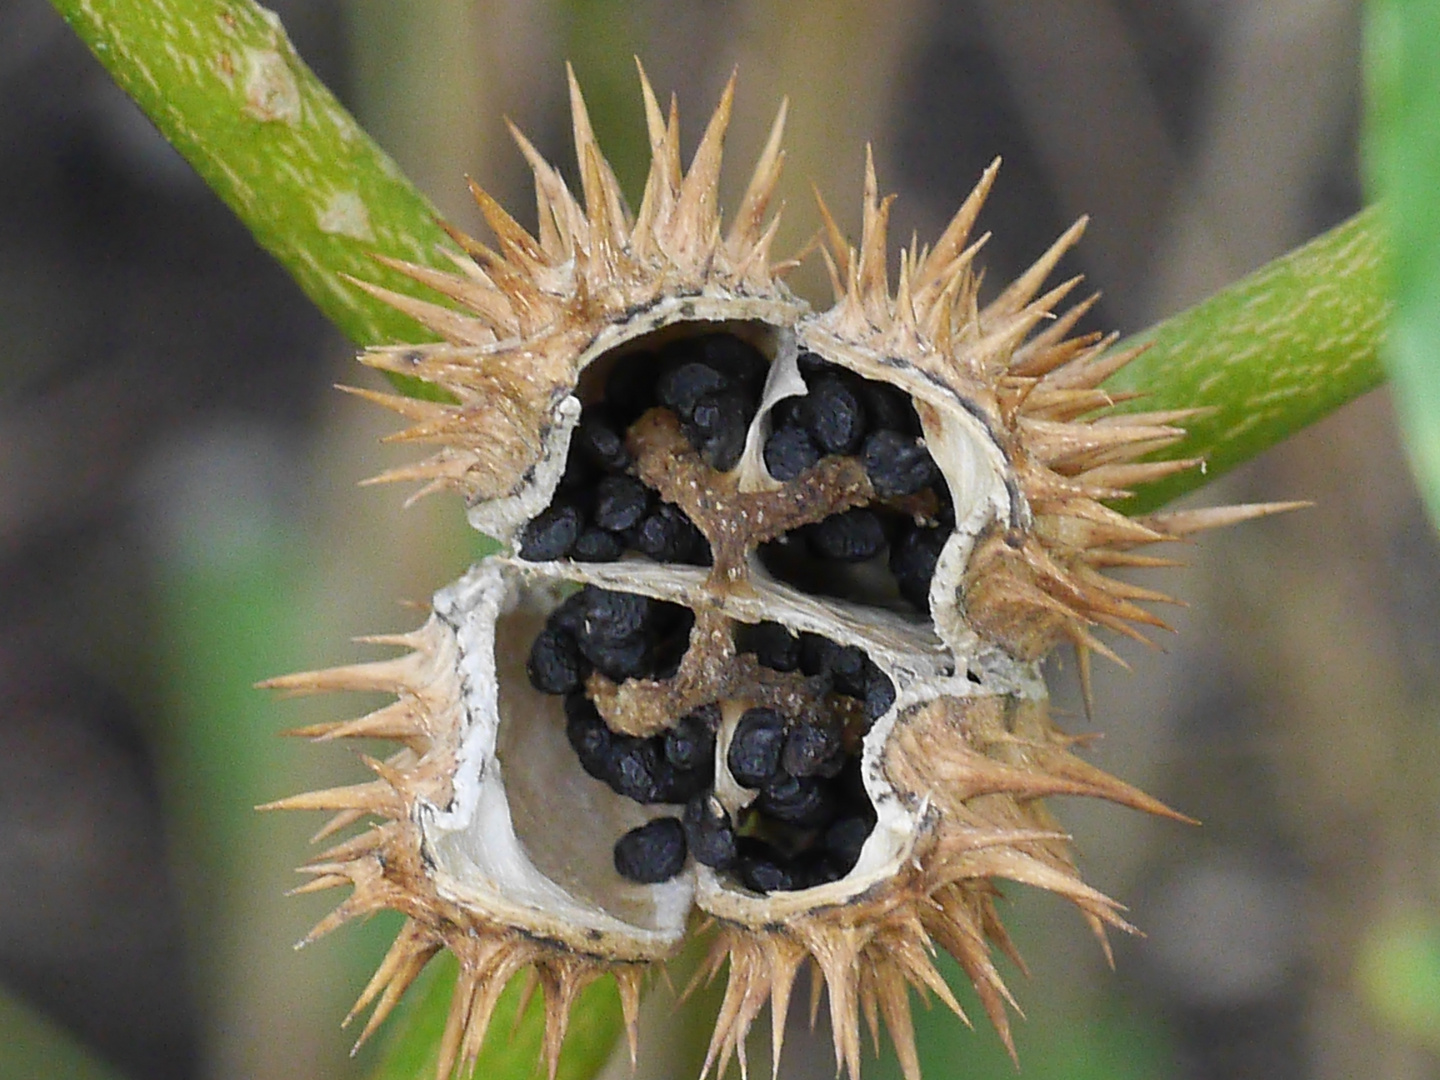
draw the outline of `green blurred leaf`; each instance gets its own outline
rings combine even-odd
[[[0,987],[0,1076],[46,1080],[121,1080],[121,1073],[82,1046],[75,1036]]]
[[[455,957],[446,951],[432,961],[392,1022],[380,1066],[372,1073],[372,1080],[433,1080],[457,972]],[[517,1025],[516,1012],[526,980],[524,974],[513,979],[499,999],[473,1075],[486,1080],[530,1080],[540,1068],[544,1023],[543,993],[537,989]],[[605,1064],[624,1027],[618,995],[611,979],[601,978],[584,989],[574,1002],[555,1080],[588,1080]]]
[[[1357,976],[1362,996],[1385,1024],[1440,1051],[1440,922],[1432,917],[1411,916],[1380,920],[1362,939],[1357,967]]]
[[[1395,311],[1384,359],[1395,385],[1395,399],[1412,466],[1434,521],[1440,522],[1440,197],[1440,65],[1435,58],[1440,37],[1440,6],[1430,0],[1376,0],[1368,6],[1365,39],[1367,107],[1363,154],[1367,186],[1380,203],[1391,237],[1388,270]]]

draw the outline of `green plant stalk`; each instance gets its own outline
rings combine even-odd
[[[276,15],[247,0],[54,0],[55,7],[120,85],[325,314],[357,345],[431,339],[430,335],[405,316],[348,283],[344,274],[414,293],[416,284],[374,262],[375,253],[440,267],[448,265],[437,248],[449,244],[432,207],[297,55]]]
[[[1125,411],[1201,408],[1207,411],[1183,423],[1188,436],[1154,455],[1155,459],[1202,457],[1206,464],[1141,489],[1121,507],[1128,513],[1148,511],[1208,482],[1374,387],[1385,379],[1380,354],[1390,308],[1383,275],[1384,231],[1379,212],[1371,207],[1299,248],[1275,260],[1194,307],[1139,334],[1119,346],[1146,344],[1148,350],[1105,384],[1112,391],[1139,391],[1144,397],[1121,405]]]

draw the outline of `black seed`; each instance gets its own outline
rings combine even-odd
[[[574,638],[582,656],[608,677],[617,682],[645,674],[650,664],[650,647],[645,631],[654,606],[649,599],[635,594],[617,592],[586,586],[563,603],[553,612],[547,625],[568,631]]]
[[[783,718],[772,709],[762,707],[748,710],[740,717],[728,748],[726,762],[732,775],[740,785],[750,788],[761,788],[778,773],[785,734]]]
[[[724,393],[706,394],[695,403],[691,417],[682,424],[685,434],[705,462],[719,472],[729,471],[738,463],[744,448],[747,429],[754,407],[753,400],[739,390]]]
[[[757,661],[761,666],[782,672],[794,671],[800,664],[800,640],[779,622],[766,621],[752,626],[741,626],[738,636],[737,649],[742,652],[753,652]]]
[[[567,718],[566,735],[582,766],[589,775],[608,784],[612,782],[614,749],[617,736],[607,726],[592,703],[579,692],[566,696],[565,707]]]
[[[700,707],[682,718],[664,734],[664,755],[667,761],[678,770],[712,772],[716,733],[721,713],[717,703]]]
[[[666,798],[670,771],[664,760],[657,740],[616,735],[614,739],[611,768],[611,785],[616,792],[639,803],[648,804],[671,800]]]
[[[865,690],[865,672],[868,659],[860,647],[844,646],[816,634],[802,633],[800,637],[800,669],[806,675],[828,677],[837,692],[856,697],[863,697]]]
[[[943,478],[928,450],[912,437],[890,430],[874,431],[866,438],[862,453],[865,470],[877,494],[884,498],[912,495],[939,482]]]
[[[807,529],[806,536],[810,547],[818,556],[845,562],[861,562],[874,557],[885,549],[887,539],[883,523],[874,512],[863,508],[855,508],[826,518]]]
[[[794,777],[835,777],[844,765],[841,728],[837,723],[797,724],[787,735],[782,753],[781,762],[784,771]]]
[[[634,535],[634,548],[656,561],[674,563],[697,561],[703,557],[704,564],[709,562],[708,545],[699,531],[679,508],[669,503],[661,503],[641,522]]]
[[[637,351],[619,358],[614,365],[604,391],[605,403],[613,409],[617,420],[632,421],[655,403],[654,390],[655,378],[660,362],[656,354],[646,351]]]
[[[797,888],[811,888],[838,880],[848,872],[831,853],[824,851],[810,851],[797,856],[792,863],[792,873],[797,880]]]
[[[860,383],[859,393],[865,408],[869,429],[886,429],[912,436],[920,434],[920,423],[910,397],[893,385],[867,380]]]
[[[821,457],[820,451],[803,428],[795,426],[776,427],[764,444],[763,457],[767,469],[777,481],[789,481],[817,463]]]
[[[571,457],[578,453],[594,465],[607,472],[615,473],[622,472],[631,464],[631,458],[624,445],[623,426],[615,417],[613,410],[600,406],[592,406],[585,409],[572,438]]]
[[[737,855],[737,840],[732,822],[722,806],[714,799],[708,790],[691,799],[686,806],[682,820],[690,853],[698,862],[715,869],[727,869],[735,862]]]
[[[752,837],[741,837],[738,842],[738,855],[733,869],[743,884],[754,891],[763,893],[794,890],[796,882],[786,859],[771,845]]]
[[[864,817],[873,824],[875,817],[875,812],[868,793],[864,785],[862,758],[858,754],[847,759],[839,776],[834,782],[833,788],[841,801],[848,809],[848,814]]]
[[[657,398],[660,403],[670,408],[684,421],[690,418],[699,400],[706,395],[713,394],[728,388],[730,381],[723,374],[710,364],[693,360],[672,366],[660,376],[655,389]]]
[[[816,375],[837,370],[836,366],[826,361],[817,354],[808,350],[801,350],[797,356],[797,366],[804,375]]]
[[[654,884],[668,880],[680,872],[684,865],[686,854],[685,834],[680,821],[672,817],[661,817],[630,831],[620,838],[614,846],[614,865],[619,875],[641,884]]]
[[[613,681],[619,683],[631,678],[645,677],[653,668],[650,643],[643,637],[617,643],[598,643],[594,641],[582,642],[580,646],[583,656],[593,664],[600,672]]]
[[[600,475],[600,470],[583,454],[575,451],[572,444],[572,450],[567,458],[566,465],[559,484],[559,492],[561,496],[588,501],[588,492]]]
[[[889,711],[896,698],[896,693],[893,681],[871,661],[867,658],[864,679],[864,712],[868,721],[873,722]]]
[[[803,631],[799,636],[799,666],[802,673],[808,676],[815,676],[828,673],[831,666],[833,654],[841,648],[838,644],[820,635]]]
[[[517,550],[521,558],[532,561],[547,561],[562,558],[568,553],[578,537],[584,525],[584,517],[579,508],[571,503],[556,503],[531,520],[521,532]]]
[[[662,761],[660,771],[657,775],[659,790],[657,801],[669,804],[684,804],[703,792],[709,790],[713,782],[713,768],[708,772],[701,770],[677,770],[667,762]]]
[[[621,537],[602,528],[592,526],[585,529],[577,539],[571,551],[571,555],[575,560],[585,562],[609,562],[618,559],[624,552],[624,542]]]
[[[735,381],[758,393],[768,373],[769,364],[764,355],[754,347],[732,334],[724,333],[714,333],[692,339],[687,343],[698,357]]]
[[[580,688],[585,675],[585,665],[574,639],[568,632],[557,627],[546,626],[535,638],[527,662],[526,669],[532,686],[544,693],[563,694]]]
[[[637,524],[644,517],[650,501],[650,491],[637,479],[627,475],[611,475],[601,480],[598,487],[594,515],[594,523],[604,529],[614,532],[626,530]]]
[[[835,861],[844,868],[844,872],[848,873],[858,860],[861,850],[873,827],[873,821],[861,815],[851,815],[838,819],[826,829],[822,842],[825,849],[835,857]]]
[[[858,448],[864,435],[865,423],[864,411],[856,394],[847,381],[832,375],[824,375],[815,380],[806,398],[808,429],[817,446],[824,452],[830,454],[851,454]]]
[[[762,813],[781,821],[805,828],[817,828],[829,823],[835,815],[836,802],[827,785],[819,779],[782,776],[762,789],[755,803],[756,808]]]
[[[552,613],[550,621],[574,634],[583,652],[587,644],[606,645],[633,640],[643,634],[647,621],[651,615],[652,602],[647,598],[636,594],[607,590],[587,585],[569,598]]]
[[[930,586],[941,551],[951,532],[949,528],[930,528],[920,527],[903,532],[890,551],[889,566],[902,596],[921,611],[928,611]]]

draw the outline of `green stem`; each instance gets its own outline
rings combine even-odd
[[[1202,485],[1383,382],[1380,352],[1390,307],[1382,270],[1383,232],[1377,211],[1371,208],[1230,286],[1195,307],[1174,316],[1121,345],[1148,343],[1148,350],[1109,381],[1107,389],[1144,392],[1144,397],[1121,406],[1128,410],[1206,408],[1208,412],[1185,422],[1188,437],[1157,454],[1157,458],[1203,457],[1207,464],[1146,487],[1123,505],[1127,513],[1148,511]]]
[[[379,266],[371,256],[377,253],[445,267],[436,245],[448,243],[431,206],[297,55],[276,15],[247,0],[54,0],[55,7],[117,81],[324,313],[356,344],[424,340],[430,337],[410,319],[359,290],[341,277],[348,274],[413,293],[414,283]]]

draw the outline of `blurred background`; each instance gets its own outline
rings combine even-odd
[[[374,383],[339,337],[116,88],[44,0],[0,0],[0,830],[0,1077],[345,1078],[365,1073],[338,1024],[397,924],[382,917],[294,954],[290,947],[333,901],[285,897],[315,822],[253,813],[255,803],[359,775],[344,752],[281,741],[278,731],[353,709],[354,702],[280,703],[250,689],[259,677],[358,657],[350,636],[414,626],[417,604],[462,571],[474,546],[455,502],[434,498],[402,512],[403,491],[354,485],[405,454],[376,445],[392,422],[330,384]],[[1360,12],[1354,0],[649,0],[411,0],[290,0],[274,4],[301,53],[448,216],[478,230],[462,178],[468,172],[533,224],[529,179],[501,124],[509,115],[572,177],[562,62],[572,59],[621,180],[638,193],[646,151],[632,56],[640,54],[661,97],[677,92],[691,148],[731,69],[741,73],[727,179],[731,206],[782,95],[791,98],[781,251],[809,238],[813,180],[845,228],[857,232],[864,144],[873,143],[882,189],[898,192],[893,236],[934,237],[992,156],[1005,162],[984,218],[990,281],[1006,281],[1081,212],[1093,222],[1070,266],[1105,294],[1090,324],[1131,333],[1199,299],[1357,210]],[[1119,647],[1135,671],[1100,670],[1093,723],[1080,708],[1068,659],[1054,666],[1057,701],[1069,729],[1102,731],[1092,759],[1206,823],[1199,830],[1074,801],[1060,807],[1090,881],[1126,901],[1145,938],[1117,942],[1114,974],[1079,919],[1058,901],[1010,888],[1010,916],[1033,975],[1008,974],[1027,1015],[1015,1035],[1026,1077],[1419,1078],[1440,1073],[1440,565],[1380,390],[1200,493],[1200,502],[1311,498],[1316,508],[1209,537],[1149,583],[1189,600],[1159,651]],[[938,1008],[918,1017],[928,1076],[1014,1076],[993,1031],[968,1031]],[[694,1074],[657,1022],[647,1034],[644,1075]],[[789,1077],[831,1076],[830,1053],[791,1042]],[[830,299],[815,266],[791,282],[821,304]],[[899,1076],[883,1058],[867,1075]]]

